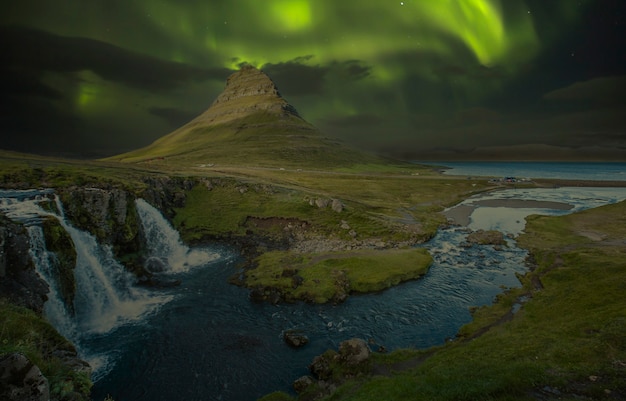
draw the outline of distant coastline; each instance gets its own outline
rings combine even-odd
[[[449,161],[417,161],[414,163],[436,166],[443,174],[448,175],[475,177],[508,177],[527,178],[542,182],[551,183],[562,186],[581,186],[582,181],[588,184],[584,186],[624,186],[626,182],[626,162],[562,162],[558,161],[546,162],[537,162],[531,161],[527,162],[515,161],[506,162],[498,161],[471,161],[467,162]]]

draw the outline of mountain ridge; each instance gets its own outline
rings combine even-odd
[[[252,66],[247,65],[227,78],[225,88],[208,109],[178,129],[158,139],[146,147],[106,159],[127,162],[154,162],[160,160],[205,164],[209,163],[269,166],[288,166],[299,165],[306,166],[343,167],[356,164],[389,162],[383,158],[347,146],[337,140],[325,136],[314,126],[302,118],[296,109],[282,97],[275,83],[263,72]]]

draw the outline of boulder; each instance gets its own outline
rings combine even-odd
[[[332,369],[333,362],[339,358],[338,354],[334,350],[329,350],[324,353],[315,357],[312,362],[309,366],[309,370],[320,380],[324,380],[332,377],[333,367]]]
[[[354,338],[349,340],[343,341],[339,346],[339,351],[340,359],[345,362],[346,365],[350,366],[354,366],[359,365],[367,361],[370,357],[371,351],[366,341],[358,338]]]
[[[38,367],[33,364],[30,360],[23,355],[18,353],[0,355],[0,399],[7,401],[48,401],[50,398],[50,391],[48,381],[43,375]]]
[[[467,237],[467,241],[469,244],[490,245],[506,245],[506,241],[504,237],[503,233],[495,230],[484,230],[480,229],[476,231],[471,233]]]
[[[305,345],[309,342],[309,338],[300,331],[298,330],[288,330],[283,333],[283,338],[286,343],[290,346],[296,348],[301,347]]]
[[[315,205],[319,208],[325,208],[329,206],[330,200],[328,199],[323,199],[319,198],[315,200]]]
[[[315,383],[315,381],[312,377],[308,376],[303,376],[294,381],[293,386],[294,390],[298,393],[302,393],[303,392],[308,388]]]
[[[0,294],[14,304],[26,307],[41,314],[49,291],[49,287],[36,271],[30,252],[30,238],[25,228],[22,224],[14,222],[0,214]]]
[[[344,207],[343,203],[338,199],[333,199],[332,202],[331,206],[332,210],[338,213],[340,213],[343,211]]]
[[[151,273],[161,273],[168,270],[168,265],[166,261],[162,258],[153,256],[148,258],[144,264],[146,270]]]

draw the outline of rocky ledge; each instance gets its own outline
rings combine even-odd
[[[338,351],[332,350],[328,350],[323,354],[315,357],[309,367],[311,375],[301,377],[294,382],[293,386],[295,390],[299,395],[299,399],[309,401],[317,400],[325,397],[333,393],[346,380],[366,374],[370,371],[371,367],[370,359],[371,351],[366,341],[358,338],[353,338],[340,343]]]

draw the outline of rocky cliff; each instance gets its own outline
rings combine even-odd
[[[43,304],[47,300],[48,286],[35,270],[33,262],[29,253],[30,243],[29,236],[23,225],[14,222],[0,214],[0,295],[14,304],[26,307],[39,313],[43,312]]]
[[[134,195],[122,189],[116,188],[71,187],[58,191],[65,209],[65,216],[75,227],[92,233],[101,242],[112,246],[115,254],[119,256],[137,253],[141,246],[140,223],[137,217],[134,202]]]
[[[293,116],[302,119],[295,108],[282,97],[273,81],[263,72],[249,65],[228,77],[224,90],[213,103],[209,109],[193,120],[190,124],[222,124],[235,119],[241,118],[259,111],[263,111],[283,117]]]

